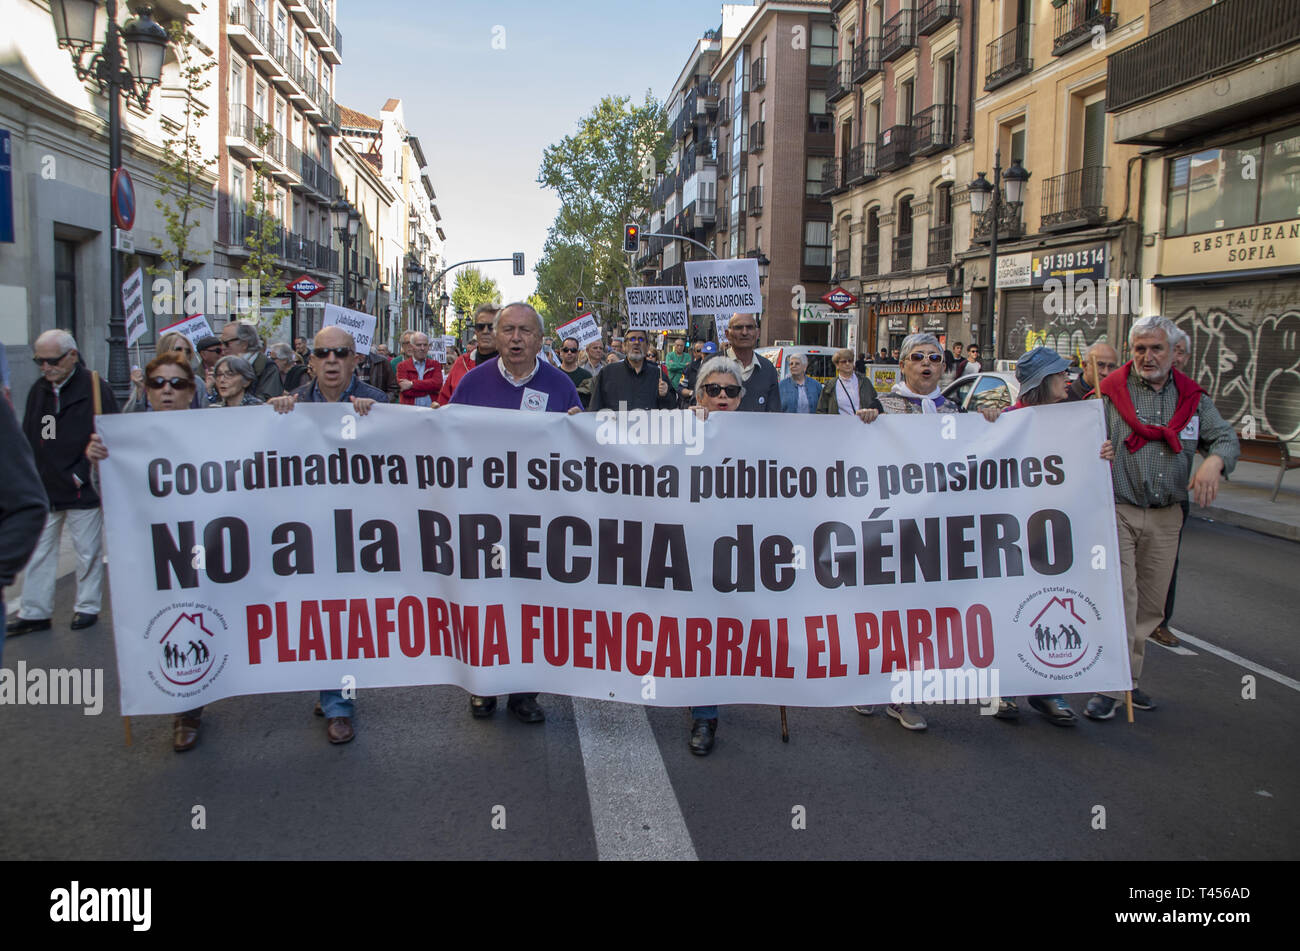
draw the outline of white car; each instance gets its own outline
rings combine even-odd
[[[1018,399],[1019,385],[1014,373],[999,371],[985,371],[956,379],[942,389],[944,397],[956,403],[963,413],[991,406],[1001,409],[1011,406]]]

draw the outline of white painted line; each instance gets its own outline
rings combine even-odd
[[[1255,663],[1223,648],[1218,647],[1196,637],[1189,635],[1182,631],[1170,628],[1171,632],[1181,639],[1187,641],[1204,650],[1270,679],[1278,683],[1300,692],[1300,682],[1292,678]]]
[[[1147,643],[1156,645],[1170,652],[1184,656],[1197,656],[1197,652],[1191,650],[1182,646],[1171,646],[1160,643],[1152,638],[1148,638]],[[1182,632],[1177,632],[1175,636],[1183,637]]]
[[[599,860],[697,860],[695,849],[644,708],[639,705],[574,698],[573,703],[585,772]]]

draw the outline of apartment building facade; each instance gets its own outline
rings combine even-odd
[[[1139,148],[1115,141],[1114,122],[1106,115],[1107,57],[1145,37],[1148,27],[1147,3],[1140,0],[981,0],[976,6],[979,73],[976,77],[974,170],[993,182],[995,157],[999,152],[1004,173],[1014,165],[1030,173],[1020,204],[1002,203],[998,219],[998,261],[990,263],[994,207],[971,219],[970,248],[956,257],[963,262],[974,340],[1000,358],[1011,359],[1041,343],[1071,358],[1101,338],[1120,343],[1140,304],[1141,293],[1130,293],[1139,275],[1139,180],[1134,170]],[[989,267],[998,267],[996,312],[989,314]]]
[[[965,187],[972,175],[973,135],[975,0],[837,0],[830,5],[838,20],[837,55],[825,92],[834,117],[835,154],[824,163],[821,190],[833,205],[835,262],[833,281],[857,293],[859,305],[848,313],[857,350],[870,353],[898,347],[905,336],[920,331],[934,332],[945,345],[971,338],[969,308],[964,306],[962,270],[954,255],[969,227],[969,206],[965,201]]]
[[[1189,370],[1228,419],[1242,428],[1293,443],[1300,441],[1300,4],[1253,0],[1161,0],[1151,3],[1148,38],[1110,55],[1106,103],[1117,141],[1147,150],[1142,153],[1142,277],[1150,284],[1152,307],[1173,320],[1193,338]]]

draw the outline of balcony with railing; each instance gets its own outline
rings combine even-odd
[[[719,100],[718,117],[718,122],[724,124],[730,121],[732,117],[731,104],[731,99],[728,97]]]
[[[913,121],[913,154],[919,156],[930,155],[953,147],[956,141],[956,106],[951,104],[936,104],[915,114]]]
[[[752,61],[750,68],[750,90],[755,91],[764,87],[767,82],[766,71],[767,61],[767,57],[761,57]]]
[[[832,281],[841,281],[849,279],[850,275],[850,249],[840,249],[835,252],[835,267],[832,276]]]
[[[940,27],[957,18],[959,5],[957,0],[921,0],[918,6],[916,15],[918,35],[925,36],[931,35]]]
[[[695,204],[696,216],[701,222],[707,221],[712,222],[716,220],[717,210],[717,202],[715,198],[709,198],[707,199],[697,199]]]
[[[1054,37],[1052,55],[1059,56],[1090,42],[1096,27],[1101,27],[1107,34],[1117,27],[1117,15],[1111,11],[1111,0],[1067,0],[1054,10]]]
[[[282,264],[327,273],[339,273],[339,253],[326,244],[319,243],[286,229],[280,222],[274,221],[270,229],[270,240],[266,250]],[[226,236],[232,252],[236,254],[248,254],[250,237],[259,233],[263,219],[246,212],[243,206],[235,206],[232,210]]]
[[[749,187],[748,203],[747,212],[752,216],[756,216],[762,213],[764,202],[764,187],[759,185]]]
[[[844,160],[844,185],[852,186],[870,181],[878,177],[876,156],[877,152],[875,143],[862,143],[850,149]]]
[[[236,0],[229,5],[227,32],[234,46],[264,66],[274,84],[293,99],[314,123],[337,129],[339,118],[338,107],[331,96],[291,49],[285,39],[270,24],[253,4]]]
[[[909,125],[897,125],[884,130],[879,134],[876,166],[879,173],[889,172],[910,165],[912,155],[913,127]]]
[[[862,279],[878,276],[880,272],[880,245],[878,241],[864,243],[861,258],[861,266],[859,275]]]
[[[952,245],[953,227],[951,223],[931,226],[928,237],[927,265],[931,267],[950,264],[952,260]]]
[[[998,242],[1017,240],[1024,236],[1025,231],[1022,213],[1023,203],[1013,204],[1003,200],[998,203]],[[990,244],[994,209],[991,202],[989,207],[983,214],[973,216],[973,225],[972,238],[975,243]]]
[[[852,84],[850,74],[852,64],[850,60],[838,60],[830,69],[827,75],[826,88],[827,102],[832,103],[836,102],[848,95],[852,89]]]
[[[839,191],[841,187],[840,167],[838,159],[827,159],[823,169],[821,191],[821,197],[825,198],[834,194]]]
[[[761,120],[750,125],[749,136],[749,153],[756,154],[761,152],[765,146],[765,121]]]
[[[892,249],[891,272],[905,272],[913,269],[913,237],[911,233],[895,235],[892,241]]]
[[[1104,202],[1104,191],[1107,168],[1102,166],[1087,166],[1080,169],[1044,180],[1042,186],[1041,232],[1053,232],[1100,224],[1107,220],[1107,208]]]
[[[1219,127],[1279,113],[1300,101],[1300,49],[1300,4],[1289,0],[1223,0],[1108,56],[1106,111],[1121,113],[1115,117],[1115,142],[1158,144],[1180,141]],[[1176,98],[1170,94],[1204,82],[1207,95]],[[1268,67],[1255,62],[1266,55],[1274,58]],[[1211,91],[1207,80],[1218,77]]]
[[[896,59],[912,48],[916,46],[915,11],[908,9],[903,9],[885,21],[881,29],[881,58],[885,63]]]
[[[851,78],[853,83],[859,84],[863,83],[881,70],[881,37],[868,37],[854,48],[852,59],[852,65]]]
[[[1033,61],[1030,55],[1030,24],[1022,23],[988,44],[986,50],[986,74],[985,91],[990,91],[1032,71]]]

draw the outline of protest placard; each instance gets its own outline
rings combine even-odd
[[[649,287],[626,288],[625,293],[628,317],[628,329],[643,329],[655,331],[684,329],[689,326],[686,290],[681,286],[653,286]]]
[[[148,330],[143,299],[143,287],[144,275],[143,268],[139,267],[122,284],[122,296],[128,347],[132,346]]]
[[[991,424],[977,414],[885,415],[869,425],[850,418],[716,412],[703,421],[686,411],[531,414],[455,405],[430,413],[381,404],[359,419],[349,405],[303,403],[290,415],[239,407],[194,424],[187,412],[108,415],[97,421],[111,455],[100,464],[122,713],[173,714],[231,695],[334,688],[349,678],[360,688],[447,683],[480,695],[534,691],[662,705],[749,703],[830,706],[899,702],[899,689],[925,688],[924,701],[1129,689],[1129,668],[1109,466],[1096,455],[1105,433],[1101,405],[1094,401],[1013,412]]]
[[[689,309],[691,314],[725,314],[744,313],[761,314],[763,308],[757,258],[742,258],[723,260],[689,261],[685,263],[686,282],[689,295]]]
[[[587,313],[559,327],[556,333],[556,340],[561,342],[571,337],[577,338],[579,347],[584,348],[590,343],[603,337],[593,313]]]
[[[159,336],[169,332],[181,333],[189,339],[192,345],[197,346],[197,342],[205,337],[216,336],[204,315],[199,314],[190,316],[165,327],[159,331]]]
[[[369,354],[378,317],[326,302],[322,327],[337,326],[351,333],[354,339],[357,353],[364,355]]]

